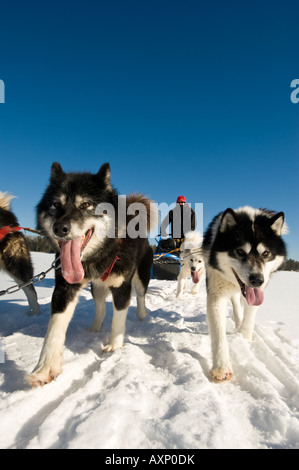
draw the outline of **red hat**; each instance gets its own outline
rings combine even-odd
[[[175,202],[180,203],[185,203],[187,202],[185,197],[183,196],[178,196],[177,201]]]

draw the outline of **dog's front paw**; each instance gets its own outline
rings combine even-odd
[[[248,328],[245,328],[241,326],[239,330],[239,331],[242,335],[245,340],[250,343],[251,341],[252,343],[252,330]]]
[[[108,352],[112,352],[118,349],[122,348],[124,340],[122,335],[119,335],[121,336],[115,338],[112,340],[110,339],[108,344],[103,347],[102,350],[102,351],[106,353]]]
[[[136,314],[138,319],[141,321],[142,321],[147,317],[148,313],[149,312],[145,309],[147,308],[139,307],[136,310]]]
[[[102,348],[102,351],[105,353],[113,352],[115,349],[113,345],[109,344],[108,344]]]
[[[31,308],[26,312],[27,316],[35,316],[35,315],[37,316],[41,314],[41,311],[39,306],[35,308],[33,308],[35,309]]]
[[[26,379],[30,386],[34,388],[38,386],[44,386],[44,385],[49,383],[57,378],[62,372],[62,370],[56,370],[52,368],[47,367],[33,372],[29,375],[26,378]]]
[[[120,345],[114,344],[110,344],[110,343],[108,344],[102,348],[102,351],[105,353],[113,352],[117,349],[118,349],[122,348],[122,344]]]
[[[231,368],[227,367],[220,367],[218,368],[214,368],[210,371],[212,379],[215,382],[221,382],[223,381],[232,379],[233,375]]]
[[[42,356],[39,361],[37,365],[31,374],[26,377],[28,383],[33,387],[42,386],[51,382],[57,378],[62,372],[62,354],[55,354],[48,356]]]

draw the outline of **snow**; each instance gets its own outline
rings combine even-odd
[[[253,342],[249,344],[234,329],[229,308],[227,319],[228,337],[235,377],[233,381],[216,384],[210,381],[211,354],[206,315],[205,281],[201,285],[200,294],[194,297],[188,290],[181,301],[175,298],[176,281],[151,280],[147,297],[148,318],[140,323],[133,310],[137,300],[133,297],[127,320],[125,346],[113,353],[102,353],[102,347],[108,339],[112,314],[111,296],[108,300],[103,330],[98,334],[87,331],[93,319],[94,305],[89,289],[83,290],[73,319],[68,329],[64,354],[64,370],[57,380],[41,388],[31,389],[24,378],[36,366],[49,320],[51,295],[55,284],[52,270],[44,280],[36,284],[42,314],[37,317],[27,315],[28,308],[23,291],[0,297],[0,341],[5,358],[0,365],[0,447],[4,449],[72,449],[76,448],[123,449],[258,449],[299,447],[299,327],[298,316],[299,294],[299,272],[277,272],[266,289],[265,300],[258,313]],[[35,274],[49,267],[53,259],[51,254],[32,253]],[[0,275],[0,290],[14,285],[12,280],[3,271]]]

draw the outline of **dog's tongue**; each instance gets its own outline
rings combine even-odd
[[[245,285],[246,299],[248,305],[253,306],[258,306],[262,304],[264,299],[264,293],[262,289],[254,288],[246,286]]]
[[[62,274],[65,280],[70,284],[78,283],[81,282],[84,277],[84,270],[81,261],[81,237],[74,240],[64,241],[59,242],[60,248],[60,257]]]
[[[195,283],[195,284],[199,282],[199,275],[198,271],[192,271],[191,274],[193,283]]]

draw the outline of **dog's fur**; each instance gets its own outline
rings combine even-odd
[[[256,312],[259,305],[263,302],[264,296],[263,290],[267,284],[272,273],[276,271],[284,261],[286,256],[286,247],[281,237],[287,230],[283,212],[278,213],[261,209],[256,209],[246,206],[235,210],[228,209],[216,216],[208,228],[204,236],[203,247],[207,277],[207,313],[211,340],[213,363],[211,374],[213,381],[221,381],[230,379],[233,375],[225,329],[227,303],[230,298],[232,302],[236,327],[247,340],[251,342]]]
[[[0,268],[6,271],[15,281],[19,285],[29,281],[33,278],[33,269],[30,254],[24,235],[19,232],[10,232],[0,240]],[[11,210],[11,200],[14,196],[7,193],[0,192],[0,227],[4,227],[8,226],[15,227],[19,226],[17,218]],[[40,314],[40,309],[37,299],[37,295],[33,285],[27,285],[29,286],[22,288],[28,300],[30,310],[29,315]]]
[[[181,268],[178,277],[177,294],[177,298],[181,299],[183,295],[183,291],[187,288],[187,277],[192,276],[193,285],[191,289],[191,294],[198,294],[200,284],[205,273],[204,262],[201,248],[203,239],[201,234],[199,232],[190,231],[186,235],[180,249]]]
[[[97,174],[85,173],[65,173],[57,162],[52,164],[50,183],[37,207],[38,228],[47,236],[60,254],[61,266],[56,272],[56,282],[51,305],[51,316],[47,333],[38,364],[27,380],[32,386],[43,385],[56,378],[62,371],[62,354],[66,331],[75,309],[80,290],[92,280],[92,293],[96,306],[95,316],[91,331],[99,331],[104,320],[106,297],[110,291],[113,299],[113,317],[109,343],[104,347],[104,351],[109,352],[122,347],[124,339],[126,318],[131,296],[132,285],[137,292],[137,316],[141,321],[146,317],[145,296],[150,278],[153,255],[146,233],[150,230],[150,223],[156,223],[156,219],[151,201],[142,195],[132,195],[123,200],[125,205],[132,208],[136,202],[141,203],[146,210],[141,224],[146,225],[145,235],[134,238],[128,236],[129,223],[135,217],[127,215],[123,226],[115,225],[115,236],[108,235],[109,229],[118,219],[120,201],[116,190],[111,186],[109,164],[103,164]],[[115,218],[106,210],[98,211],[99,204],[105,208],[108,203],[115,211]]]

